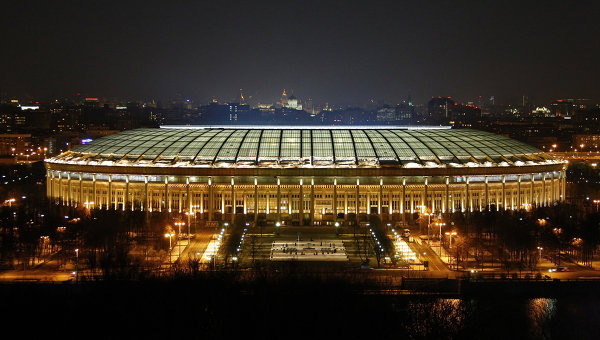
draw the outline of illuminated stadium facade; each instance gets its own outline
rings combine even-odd
[[[420,127],[231,127],[168,127],[130,130],[104,137],[47,160],[47,196],[59,204],[95,208],[189,213],[204,221],[229,221],[239,214],[246,215],[249,220],[263,219],[301,225],[328,224],[353,214],[378,214],[384,221],[401,221],[411,217],[416,212],[442,213],[490,209],[518,209],[550,204],[564,199],[565,185],[565,163],[533,147],[502,136],[476,130]]]

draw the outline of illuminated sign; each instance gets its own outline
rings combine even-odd
[[[37,105],[23,105],[19,107],[22,109],[20,110],[38,110],[39,108],[39,106]]]
[[[93,139],[87,138],[88,139],[83,139],[81,140],[81,144],[85,144],[89,143],[93,141]]]

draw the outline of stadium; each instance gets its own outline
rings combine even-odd
[[[533,206],[545,206],[565,199],[565,162],[526,144],[500,135],[469,129],[451,129],[447,127],[347,127],[170,126],[165,127],[130,130],[100,138],[45,161],[47,172],[47,196],[57,204],[91,208],[189,213],[200,221],[231,221],[239,214],[246,215],[248,221],[278,221],[292,225],[325,225],[350,216],[376,214],[384,221],[405,221],[420,213],[442,213],[476,211],[487,209],[527,209]]]

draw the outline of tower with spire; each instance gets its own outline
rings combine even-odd
[[[282,107],[287,107],[288,101],[288,100],[285,88],[283,90],[280,101],[278,104]]]

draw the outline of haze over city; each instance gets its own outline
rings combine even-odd
[[[253,104],[276,102],[283,89],[319,104],[364,105],[373,100],[394,105],[410,95],[414,102],[423,103],[433,96],[451,96],[465,102],[494,96],[498,104],[520,103],[524,95],[534,102],[545,103],[558,98],[584,98],[598,101],[600,47],[597,38],[600,32],[595,16],[600,9],[597,2],[523,1],[499,2],[494,1],[422,2],[381,1],[370,2],[350,1],[226,1],[204,2],[186,1],[173,4],[156,1],[99,2],[25,2],[5,4],[1,16],[0,35],[8,47],[0,56],[2,68],[0,91],[9,96],[41,100],[70,97],[78,93],[94,97],[116,97],[134,99],[169,99],[178,94],[204,104],[215,98],[225,103],[238,97],[240,87]]]

